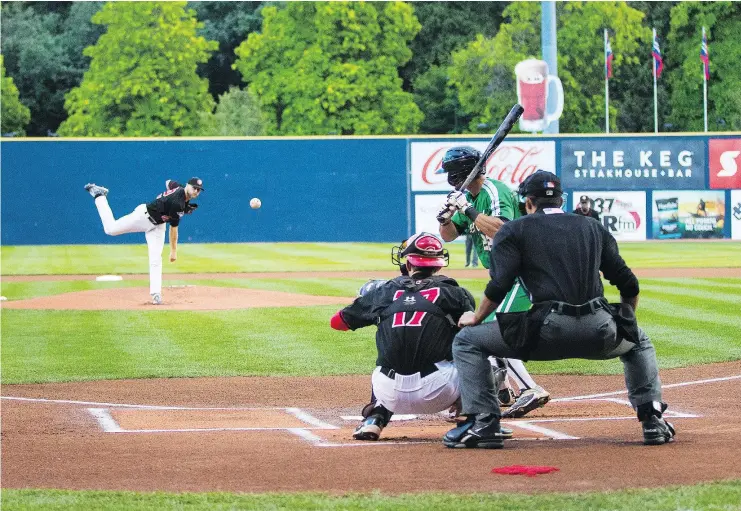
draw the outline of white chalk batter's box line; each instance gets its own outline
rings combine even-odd
[[[331,442],[313,433],[312,430],[336,430],[341,428],[326,422],[298,408],[292,407],[189,407],[106,403],[83,401],[0,396],[0,399],[34,402],[93,405],[86,409],[96,420],[104,432],[115,433],[167,433],[190,432],[247,431],[285,431],[295,435],[317,447],[338,447],[412,445],[421,445],[433,443],[433,441],[396,442],[392,441],[349,443]],[[109,412],[109,408],[121,408],[155,410],[234,411],[264,411],[269,410],[284,411],[312,426],[296,428],[279,427],[233,428],[138,429],[133,431],[121,428]],[[608,420],[636,420],[634,415],[609,417],[548,418],[514,421],[501,421],[505,425],[543,434],[546,438],[515,438],[512,440],[574,440],[579,438],[552,429],[536,425],[540,423],[597,421]],[[625,390],[612,392],[552,399],[550,402],[609,401],[632,408],[627,399],[611,397],[626,394]],[[741,379],[741,375],[730,376],[663,385],[663,389]],[[698,418],[702,415],[674,410],[667,410],[664,415],[669,418]],[[399,415],[392,417],[392,421],[416,419],[416,415]],[[361,420],[361,416],[341,416],[345,420]]]

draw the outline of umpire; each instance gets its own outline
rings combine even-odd
[[[503,440],[500,430],[500,410],[487,356],[540,360],[558,360],[571,358],[604,359],[619,357],[623,363],[628,396],[642,424],[644,445],[661,445],[674,439],[674,427],[661,417],[667,405],[663,403],[655,350],[647,335],[636,324],[634,311],[638,303],[639,285],[636,277],[619,254],[616,241],[600,223],[591,218],[562,212],[562,185],[555,174],[539,170],[521,184],[519,192],[525,201],[526,216],[504,224],[494,238],[489,282],[483,299],[475,313],[463,314],[458,326],[467,326],[454,339],[453,354],[461,385],[462,413],[468,416],[468,421],[444,435],[443,444],[449,447],[502,448]],[[497,323],[480,323],[498,306],[517,277],[521,278],[533,301],[533,307],[527,312],[497,314]],[[600,273],[621,292],[621,304],[608,304],[604,297]],[[575,251],[574,247],[590,248]]]

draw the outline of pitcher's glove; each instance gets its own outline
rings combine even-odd
[[[186,203],[184,211],[185,214],[190,214],[198,208],[198,204],[194,203]]]

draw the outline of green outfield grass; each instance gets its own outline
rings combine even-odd
[[[180,243],[178,251],[179,259],[175,264],[165,263],[165,273],[221,272],[306,271],[386,270],[390,268],[390,252],[393,242],[385,243],[266,243],[234,244],[200,244]],[[147,273],[147,250],[142,235],[140,245],[83,245],[11,246],[1,247],[2,275]],[[673,267],[741,267],[741,241],[683,242],[650,241],[637,243],[622,243],[621,253],[630,266],[638,268]],[[445,246],[451,251],[451,266],[458,269],[464,266],[464,247],[462,243],[450,243]]]
[[[464,510],[469,511],[511,510],[526,511],[580,511],[584,510],[641,511],[739,510],[741,500],[741,480],[691,486],[606,492],[526,495],[520,494],[481,493],[462,495],[455,494],[429,493],[390,496],[379,493],[332,496],[316,493],[282,494],[164,493],[38,490],[3,490],[2,501],[4,511],[37,510],[104,509],[113,511],[178,510],[279,510],[352,511],[369,510],[382,511],[413,510],[436,511]]]
[[[346,333],[329,329],[329,319],[338,306],[219,311],[49,311],[3,309],[0,317],[2,384],[163,377],[257,375],[317,375],[368,374],[375,365],[374,327]],[[659,489],[577,494],[506,495],[494,494],[461,495],[429,494],[391,496],[377,493],[337,497],[314,493],[241,495],[227,494],[182,494],[2,489],[3,510],[68,509],[351,509],[467,509],[579,510],[583,509],[720,510],[741,509],[741,481],[722,483]],[[638,318],[654,341],[662,368],[741,359],[741,313],[741,279],[643,278]],[[265,271],[391,271],[390,244],[182,244],[177,265],[164,264],[167,272],[189,273]],[[146,246],[142,245],[2,247],[2,275],[146,273]],[[741,243],[722,242],[656,243],[625,243],[620,251],[632,267],[741,267]],[[282,279],[268,278],[193,280],[167,280],[166,285],[189,284],[275,290],[318,295],[352,297],[365,278]],[[91,279],[74,281],[0,282],[0,293],[12,300],[84,290],[137,286],[147,295],[147,280],[97,282]],[[622,371],[620,361],[588,361],[528,362],[531,373],[617,374]],[[481,278],[460,280],[479,300],[487,280],[483,269]],[[462,268],[463,244],[450,244],[452,268]],[[606,285],[608,299],[617,300],[617,291]]]

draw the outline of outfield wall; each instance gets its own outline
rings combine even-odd
[[[1,139],[2,189],[2,244],[138,243],[133,234],[110,238],[103,233],[92,199],[81,188],[90,180],[110,188],[109,201],[116,217],[129,213],[139,204],[151,200],[164,189],[164,179],[186,180],[195,174],[204,180],[205,190],[198,202],[202,208],[181,223],[181,240],[196,242],[277,242],[290,241],[347,242],[358,241],[381,242],[397,241],[415,230],[436,230],[435,212],[449,189],[444,176],[436,172],[446,148],[467,143],[483,150],[489,137],[311,137],[301,138],[187,139]],[[538,167],[558,173],[567,193],[566,207],[572,211],[580,195],[589,195],[607,228],[620,240],[687,238],[741,238],[741,134],[708,137],[703,135],[510,137],[487,161],[488,174],[514,187]],[[248,201],[259,196],[264,206],[259,210],[249,210]]]

